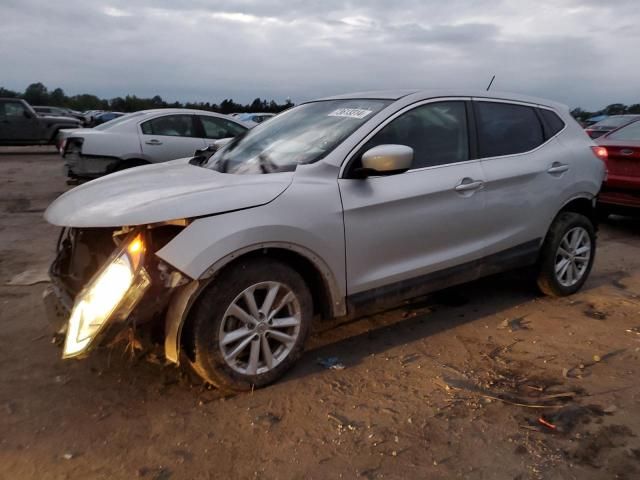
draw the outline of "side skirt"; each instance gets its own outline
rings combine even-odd
[[[453,286],[469,282],[479,278],[523,267],[530,266],[536,263],[541,245],[543,239],[539,238],[483,258],[445,269],[351,295],[347,296],[348,317],[355,318],[389,309],[398,306],[404,301]]]

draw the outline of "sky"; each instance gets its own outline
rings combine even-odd
[[[227,97],[244,104],[258,97],[283,101],[289,97],[296,103],[328,95],[367,90],[405,88],[458,88],[485,89],[494,73],[496,78],[492,89],[535,95],[594,110],[615,102],[640,104],[640,9],[636,0],[375,0],[367,1],[333,0],[0,0],[0,86],[19,91],[39,80],[49,88],[62,87],[67,94],[92,93],[104,98],[133,94],[146,97],[158,94],[166,100],[218,102]]]

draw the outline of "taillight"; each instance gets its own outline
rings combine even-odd
[[[606,148],[602,146],[591,146],[591,148],[596,157],[600,158],[601,160],[606,161],[608,157],[608,152]]]
[[[591,148],[595,156],[602,160],[605,165],[605,170],[603,180],[605,183],[608,179],[608,170],[607,166],[608,152],[606,148],[602,146],[591,146]]]

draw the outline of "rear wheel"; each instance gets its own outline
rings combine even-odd
[[[302,354],[305,340],[308,334],[313,313],[312,297],[302,277],[295,271],[282,263],[267,259],[261,259],[239,264],[219,277],[203,292],[195,307],[192,327],[193,363],[194,370],[205,380],[226,391],[241,391],[266,386],[282,376]]]
[[[563,212],[556,219],[550,228],[542,248],[537,281],[540,290],[547,295],[556,296],[566,296],[574,293],[580,289],[588,277],[594,261],[596,246],[596,238],[594,226],[590,220],[583,215],[573,212]]]

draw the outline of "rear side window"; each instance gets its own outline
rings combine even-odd
[[[197,137],[196,130],[194,125],[193,116],[189,115],[167,115],[150,120],[141,124],[142,133],[149,135],[178,136],[181,137]]]
[[[538,111],[543,120],[545,127],[545,138],[551,138],[563,129],[565,125],[564,123],[556,113],[550,110],[540,108]]]
[[[479,154],[480,158],[517,154],[529,151],[541,145],[544,141],[543,129],[535,110],[531,107],[506,103],[482,102],[475,102],[475,109],[477,116]]]

